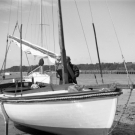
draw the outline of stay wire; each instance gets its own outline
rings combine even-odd
[[[130,87],[130,92],[126,103],[123,109],[123,111],[117,122],[113,127],[114,128],[111,128],[109,132],[108,131],[107,135],[111,135],[111,134],[118,125],[120,125],[120,122],[122,118],[125,113],[126,110],[131,97],[133,89],[134,88]]]
[[[81,25],[81,26],[85,40],[86,45],[88,50],[89,57],[92,64],[92,61],[90,53],[88,46],[88,45],[85,34],[83,27],[83,26],[80,15],[79,10],[77,5],[76,0],[74,0],[75,2],[75,3],[77,10],[79,18]]]
[[[19,0],[18,1],[17,12],[17,20],[18,22],[19,10]]]
[[[12,0],[10,1],[10,9],[9,9],[8,34],[9,34],[10,20],[11,20],[11,7],[12,7]],[[4,59],[4,63],[3,63],[2,68],[3,68],[4,65],[4,73],[6,68],[6,53],[7,53],[8,43],[7,43],[7,45],[6,44],[5,59]],[[7,41],[8,42],[8,41]]]
[[[29,22],[30,17],[31,9],[33,2],[31,1],[30,9],[29,12],[27,24],[26,28],[25,37],[26,38],[27,31]],[[28,65],[30,66],[30,64],[27,53],[25,51],[25,55],[27,59]],[[30,68],[31,68],[32,67],[30,67]]]
[[[9,30],[11,18],[11,10],[12,4],[12,0],[11,0],[10,5],[9,15],[8,28],[8,33],[9,35]]]
[[[91,63],[93,63],[91,57],[90,52],[88,46],[88,45],[85,34],[83,27],[83,26],[80,15],[77,4],[76,0],[74,0],[75,2],[75,3],[77,10],[79,18],[81,25],[83,33],[85,40],[85,41],[87,48],[89,56]],[[96,78],[96,83],[98,84],[95,74],[94,73],[95,80]]]
[[[6,61],[7,53],[9,48],[8,44],[8,40],[9,30],[11,18],[11,10],[12,4],[12,0],[10,2],[9,15],[8,28],[7,34],[8,32],[7,37],[6,46],[5,55],[5,56],[2,67],[1,68],[1,73],[3,68],[4,66],[4,71],[5,73],[6,65]]]
[[[30,16],[32,6],[33,2],[32,1],[30,6],[28,18],[26,29],[25,36],[26,39],[26,35],[27,33],[28,27]]]
[[[54,11],[53,2],[55,1],[52,0],[52,17],[53,29],[53,35],[54,47],[54,53],[55,51],[55,37],[54,30],[55,32],[54,27]]]
[[[45,20],[45,18],[47,18],[48,21],[48,24],[46,23],[44,25],[49,27],[49,34],[48,35],[50,36],[50,25],[49,25],[49,17],[48,17],[49,15],[48,14],[47,8],[45,7],[45,10],[46,12],[45,11],[47,17],[45,17],[45,14],[44,14],[44,20]],[[49,50],[49,47],[50,45],[49,44],[50,44],[50,40],[47,39],[47,30],[46,27],[45,28],[44,30],[45,32],[44,33],[45,33],[45,37],[46,37],[46,47]],[[51,72],[51,66],[49,61],[49,59],[47,59],[47,62],[49,66],[48,67]],[[48,53],[47,54],[48,54]],[[48,55],[49,56],[49,55]]]
[[[127,75],[128,83],[129,86],[129,81],[133,84],[132,80],[131,80],[129,75],[128,72],[126,64],[125,59],[123,55],[121,47],[120,42],[118,38],[118,37],[114,23],[112,17],[111,12],[109,8],[107,0],[106,0],[106,4],[110,17],[113,27],[116,37],[119,47],[123,61]]]
[[[56,48],[55,41],[55,31],[54,27],[55,29],[54,24],[54,8],[53,3],[54,5],[54,0],[52,0],[52,23],[53,23],[52,27],[53,31],[53,35],[54,47],[54,53],[55,51],[55,46]],[[56,70],[56,63],[55,65],[55,72]],[[57,80],[56,78],[56,82],[57,84]]]
[[[133,85],[133,83],[130,78],[128,72],[124,57],[122,51],[118,37],[115,27],[111,14],[107,1],[107,0],[106,1],[106,3],[109,13],[113,26],[117,40],[121,53],[125,68],[127,73],[128,83],[130,89],[130,93],[126,103],[123,111],[119,119],[112,129],[109,131],[108,135],[110,135],[112,132],[117,126],[118,125],[120,124],[120,120],[121,120],[127,108],[130,98],[131,97],[133,88],[130,86],[129,82],[130,80]]]
[[[4,66],[6,62],[7,54],[9,50],[11,44],[11,40],[9,44],[8,43],[8,35],[7,35],[6,48],[5,56],[2,67],[1,66],[1,71],[2,73],[3,66]],[[13,36],[18,25],[18,23],[17,21],[13,32],[12,35]],[[5,70],[5,69],[4,68],[4,70]]]
[[[97,39],[95,27],[94,22],[92,11],[90,0],[88,0],[89,4],[90,14],[91,12],[92,25],[94,33],[95,41],[97,53],[99,64],[100,71],[102,82],[103,83],[104,83],[103,78],[102,69],[100,59],[98,47]]]

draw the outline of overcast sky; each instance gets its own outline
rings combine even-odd
[[[64,30],[65,45],[67,53],[71,58],[72,63],[78,64],[85,63],[96,63],[98,62],[95,42],[93,29],[92,26],[92,16],[96,31],[99,50],[101,62],[109,62],[107,63],[116,62],[122,62],[122,54],[127,62],[135,62],[135,0],[91,0],[90,3],[91,7],[92,15],[90,11],[89,0],[76,0],[76,4],[74,0],[62,0],[62,10]],[[0,63],[0,68],[4,58],[5,53],[6,43],[7,34],[12,34],[17,21],[18,19],[19,25],[23,23],[23,29],[22,31],[23,35],[23,39],[27,40],[30,42],[40,45],[40,29],[39,25],[40,21],[40,6],[39,4],[40,0],[22,0],[22,5],[20,0],[0,0]],[[57,1],[55,0],[53,2],[53,20],[52,17],[52,0],[43,0],[43,20],[44,26],[43,30],[44,40],[44,47],[48,49],[57,53],[60,53],[59,47],[58,36],[58,30],[57,7]],[[20,57],[20,51],[15,45],[11,45],[8,55],[7,66],[19,65]],[[36,57],[35,59],[29,55],[30,64],[37,64],[38,59]],[[28,65],[25,54],[23,54],[23,65]],[[18,28],[15,32],[15,36],[19,37]],[[90,51],[90,56],[88,55]]]

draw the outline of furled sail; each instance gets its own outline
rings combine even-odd
[[[37,45],[36,45],[24,40],[22,40],[22,50],[28,54],[32,54],[32,55],[44,58],[47,58],[51,61],[49,62],[55,63],[55,59],[58,55],[59,57],[59,55],[48,50],[44,48]],[[9,37],[12,41],[13,42],[19,47],[20,47],[21,40],[19,38],[9,35]]]

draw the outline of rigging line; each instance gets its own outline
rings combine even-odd
[[[53,35],[54,47],[54,53],[55,51],[55,39],[54,30],[55,32],[54,27],[54,11],[53,2],[55,1],[52,0],[52,16],[53,28]]]
[[[46,27],[45,28],[44,30],[45,30],[45,37],[46,37],[46,48],[49,49],[49,46],[47,42],[48,40],[47,40],[47,30]],[[48,16],[47,8],[45,7],[46,15],[49,23],[49,17]],[[50,71],[50,63],[49,63],[49,59],[47,59],[47,62],[49,66],[48,67]],[[44,14],[44,20],[45,20],[45,14]],[[50,32],[50,27],[49,27],[49,32]],[[45,26],[47,26],[45,25]],[[51,35],[49,34],[49,35]],[[48,54],[48,53],[47,53]]]
[[[21,1],[21,25],[22,23],[22,0]]]
[[[92,23],[94,34],[95,39],[96,47],[98,58],[100,71],[102,82],[103,83],[104,83],[103,78],[102,69],[100,59],[98,46],[96,32],[94,22],[92,11],[90,0],[89,1],[90,13],[91,13]]]
[[[28,20],[26,28],[25,39],[26,37],[28,26],[29,21],[30,17],[31,9],[33,2],[31,2],[31,4],[29,12]],[[29,67],[30,65],[30,64],[27,53],[25,51],[25,53],[27,60]]]
[[[29,12],[28,19],[26,28],[25,37],[26,38],[27,31],[29,22],[30,17],[31,9],[33,3],[32,1],[30,7]]]
[[[19,0],[18,1],[17,12],[17,20],[18,22],[18,18],[19,10]]]
[[[34,13],[35,9],[33,8],[34,12],[33,10],[31,17],[32,15],[31,20],[32,20],[31,23],[31,43],[32,41],[32,37],[33,39],[32,34],[32,25],[34,24],[32,24]],[[34,7],[36,5],[32,6]],[[36,13],[35,17],[37,15]],[[35,34],[34,35],[35,37]]]
[[[8,46],[8,36],[7,39],[6,49],[4,61],[2,67],[3,68],[4,66],[4,77],[5,75],[6,63],[7,54]]]
[[[131,79],[130,78],[129,74],[128,73],[127,67],[125,61],[122,51],[119,39],[118,38],[118,37],[114,23],[112,17],[111,12],[109,8],[107,0],[106,1],[106,5],[110,16],[113,27],[116,37],[119,47],[122,57],[124,64],[127,74],[128,83],[129,85],[129,80],[132,84],[133,83]]]
[[[53,23],[52,27],[53,31],[53,35],[54,47],[54,54],[55,52],[55,45],[56,47],[55,42],[55,35],[54,31],[55,33],[54,24],[54,9],[53,2],[55,1],[52,0],[52,23]],[[55,68],[54,70],[55,70],[56,73],[56,64],[54,64]],[[56,82],[57,84],[57,80],[56,78]]]
[[[46,30],[47,32],[46,28],[45,26],[45,30],[46,40],[46,45],[49,50],[49,46],[47,42],[47,35]],[[48,11],[47,13],[47,8],[45,8],[46,10],[46,15],[49,23]],[[45,24],[46,27],[46,25],[49,26],[49,36],[50,34],[50,25],[49,24]],[[45,16],[43,17],[45,18]],[[44,19],[44,20],[45,20],[46,19]]]
[[[5,56],[2,67],[1,66],[1,71],[4,65],[4,71],[6,67],[5,63],[6,65],[6,60],[7,54],[9,50],[11,42],[11,40],[8,46],[8,34],[7,36],[7,42],[6,47]],[[14,35],[16,28],[18,24],[18,23],[17,21],[12,35]]]
[[[7,39],[7,43],[6,48],[5,57],[2,67],[2,69],[4,65],[4,71],[6,67],[6,59],[7,55],[10,45],[8,47],[8,37]],[[12,0],[11,0],[10,4],[9,17],[8,30],[8,34],[9,32],[9,30],[11,18],[11,12],[12,2],[13,4]],[[14,30],[13,33],[14,35],[14,32],[16,28],[16,27],[16,25]],[[15,24],[17,25],[19,23]],[[11,45],[11,42],[10,43]]]
[[[130,101],[133,89],[134,88],[130,87],[130,92],[126,103],[124,107],[123,106],[123,111],[121,115],[117,121],[117,123],[111,128],[107,134],[107,135],[111,135],[111,134],[118,125],[120,125],[120,122],[122,118],[125,113],[125,112],[127,109],[129,102]]]
[[[46,40],[46,48],[49,49],[48,42],[47,44],[48,39],[47,41],[47,35],[46,30],[47,32],[46,26],[44,29]],[[47,8],[46,11],[47,18],[49,21],[48,17]],[[44,16],[44,21],[46,17],[45,18],[45,13]]]
[[[12,0],[11,0],[10,5],[9,16],[8,29],[8,34],[9,32],[10,23],[11,15],[11,10],[12,4]]]
[[[75,2],[78,14],[81,24],[81,25],[83,32],[85,40],[85,41],[87,48],[89,56],[91,63],[93,63],[91,57],[90,52],[88,46],[88,45],[85,34],[82,23],[79,12],[78,7],[76,1],[77,0],[74,0]],[[95,80],[96,78],[96,82],[98,85],[97,79],[95,74],[94,73]]]
[[[34,39],[36,39],[35,42],[37,42],[38,45],[38,42],[39,42],[39,33],[40,31],[39,30],[40,30],[40,27],[37,25],[34,30],[35,32],[34,33],[36,33],[36,34],[34,34],[33,38],[35,36],[35,38]],[[35,9],[36,12],[36,18],[35,19],[36,19],[36,24],[38,24],[39,22],[37,22],[39,20],[37,19],[38,17],[37,16],[38,16],[38,12],[37,11],[38,9]],[[33,16],[35,16],[34,12],[33,12]],[[36,8],[36,4],[35,4],[35,8]],[[37,38],[36,38],[37,35]],[[36,40],[38,40],[36,41]],[[37,34],[38,34],[38,35]]]
[[[81,25],[84,36],[86,45],[88,50],[89,57],[92,64],[92,61],[89,50],[88,45],[85,34],[83,27],[83,26],[80,15],[76,1],[77,0],[73,0],[75,1],[75,3],[77,10],[79,18]]]
[[[39,37],[40,29],[38,29],[38,33],[37,44],[39,43],[40,45]]]

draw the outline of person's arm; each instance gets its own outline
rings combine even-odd
[[[59,75],[56,71],[56,77],[59,78],[61,77]]]
[[[78,77],[79,75],[79,70],[77,66],[75,64],[74,66],[74,73],[75,77]]]

